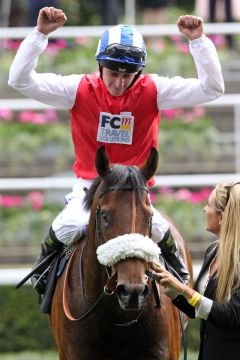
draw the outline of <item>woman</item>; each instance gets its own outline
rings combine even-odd
[[[199,360],[224,360],[228,359],[235,360],[240,360],[240,182],[227,182],[226,181],[217,185],[210,195],[208,203],[204,210],[206,216],[207,230],[215,234],[219,239],[211,244],[206,252],[202,268],[195,285],[197,292],[178,280],[163,268],[156,264],[156,269],[160,284],[166,287],[166,294],[172,298],[174,304],[191,318],[201,318],[200,335],[200,343]]]

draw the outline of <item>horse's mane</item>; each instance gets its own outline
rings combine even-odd
[[[141,197],[143,192],[146,187],[146,181],[142,173],[139,168],[135,166],[113,165],[110,172],[104,177],[98,176],[94,179],[93,183],[90,188],[87,192],[84,199],[84,206],[85,210],[90,210],[96,191],[102,182],[101,193],[103,193],[113,188],[127,188],[134,189],[136,194],[136,198],[138,201]]]

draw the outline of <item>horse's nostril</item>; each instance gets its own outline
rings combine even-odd
[[[127,285],[121,284],[116,287],[116,292],[119,299],[125,303],[127,303],[129,301],[131,294],[130,290]]]

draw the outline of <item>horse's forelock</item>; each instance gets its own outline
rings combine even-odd
[[[143,190],[146,185],[146,181],[140,170],[137,167],[133,166],[114,165],[109,173],[103,178],[99,176],[94,179],[93,183],[90,188],[87,192],[84,198],[84,209],[88,211],[91,208],[96,191],[102,181],[102,185],[101,192],[103,193],[107,192],[110,188],[117,188],[122,189],[120,188],[128,187],[134,189],[137,195],[137,199],[141,198]]]
[[[110,188],[114,188],[115,187],[120,189],[126,187],[128,187],[134,189],[137,195],[137,199],[140,199],[142,195],[143,190],[146,185],[146,181],[140,170],[137,167],[133,166],[114,165],[112,168],[111,172],[104,178],[105,188],[106,186],[105,191]]]

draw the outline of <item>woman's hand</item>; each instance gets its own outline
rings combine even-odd
[[[183,294],[184,295],[188,293],[187,288],[191,291],[193,291],[185,285],[185,284],[181,282],[174,276],[157,262],[158,261],[152,261],[151,263],[151,267],[154,271],[154,275],[156,276],[156,280],[158,281],[160,285],[164,286],[166,289],[169,288],[175,292],[179,294]]]

